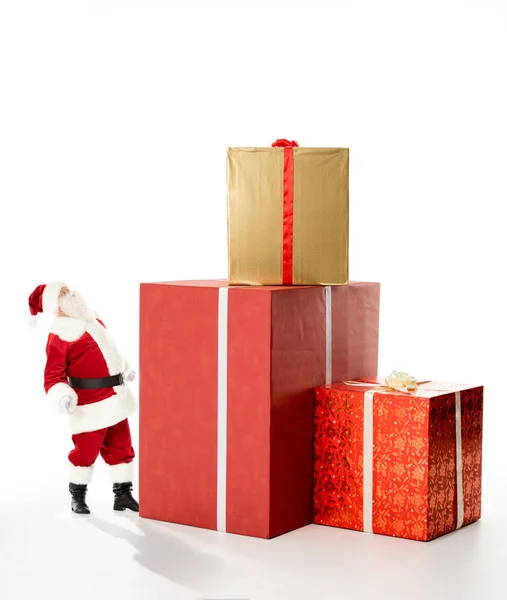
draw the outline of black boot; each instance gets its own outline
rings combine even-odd
[[[79,514],[90,514],[90,510],[85,501],[87,490],[87,485],[69,483],[69,490],[72,496],[71,507],[73,512]]]
[[[113,491],[115,495],[114,504],[113,510],[118,511],[124,511],[125,509],[129,509],[134,512],[139,512],[139,505],[137,501],[133,498],[132,493],[132,482],[126,482],[124,483],[117,483],[113,485]]]

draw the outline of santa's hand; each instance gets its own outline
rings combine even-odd
[[[63,396],[60,400],[60,410],[65,414],[69,414],[69,415],[73,413],[77,404],[77,403],[76,399],[71,397],[72,396]]]
[[[135,371],[131,370],[127,373],[126,373],[124,377],[126,381],[130,383],[134,381],[136,377],[136,375]]]
[[[123,357],[123,371],[122,373],[124,381],[130,383],[134,381],[136,377],[136,373],[135,372],[131,367],[127,359]]]

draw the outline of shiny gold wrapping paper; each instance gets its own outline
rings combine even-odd
[[[227,153],[228,249],[229,257],[229,284],[234,285],[282,285],[284,147],[269,148],[228,148]],[[349,151],[345,148],[308,148],[294,147],[293,285],[342,285],[348,283],[349,184]]]

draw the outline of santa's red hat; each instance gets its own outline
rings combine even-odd
[[[47,284],[43,284],[36,287],[34,291],[30,294],[28,302],[31,316],[30,317],[30,323],[34,326],[36,323],[36,318],[39,313],[43,313],[56,316],[58,313],[58,300],[60,292],[63,287],[68,287],[64,282],[52,282]]]

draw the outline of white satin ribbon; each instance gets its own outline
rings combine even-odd
[[[463,479],[462,452],[462,435],[461,412],[461,396],[459,391],[455,391],[456,417],[456,463],[457,485],[457,522],[456,529],[463,527],[464,515]]]
[[[227,362],[228,320],[228,287],[220,287],[218,299],[218,395],[217,450],[217,531],[226,532],[226,502],[227,460]]]
[[[363,438],[363,531],[369,533],[373,533],[372,523],[373,519],[373,402],[375,390],[364,392],[364,415]]]

